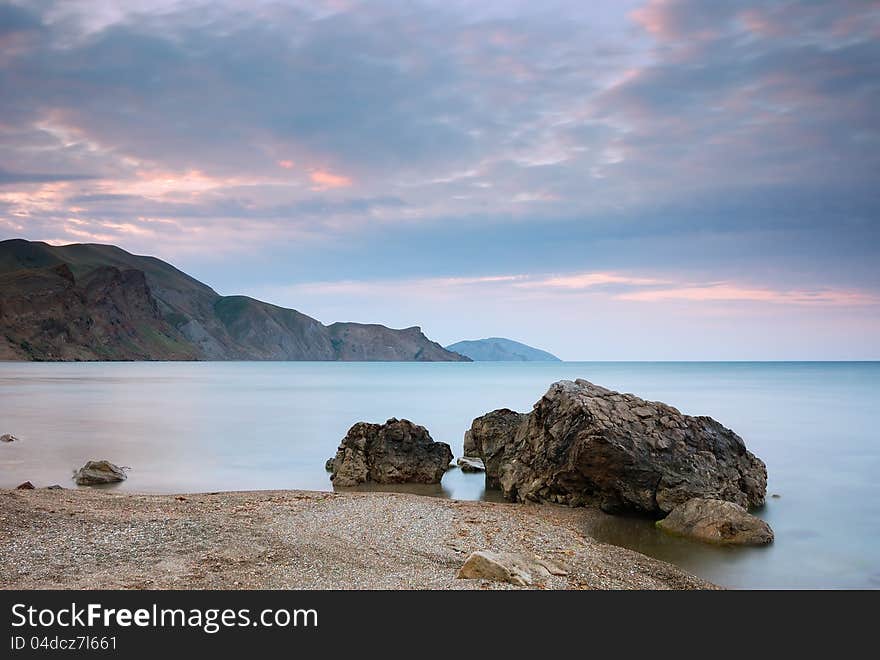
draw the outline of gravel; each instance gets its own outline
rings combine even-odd
[[[0,586],[9,589],[516,589],[514,585],[454,577],[470,552],[481,549],[529,553],[565,566],[568,576],[549,576],[531,587],[542,589],[690,589],[715,587],[665,563],[623,548],[600,543],[580,533],[588,516],[604,515],[596,511],[555,506],[468,502],[397,493],[338,493],[295,491],[265,491],[162,495],[117,494],[107,489],[38,489],[30,491],[0,490]]]

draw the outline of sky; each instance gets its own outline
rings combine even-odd
[[[397,327],[417,325],[441,344],[490,336],[512,337],[573,360],[880,359],[880,2],[873,0],[795,0],[387,1],[0,0],[0,239],[19,237],[59,244],[95,241],[162,258],[226,294],[244,294],[302,311],[321,320],[375,322]]]

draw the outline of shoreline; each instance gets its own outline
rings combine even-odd
[[[305,491],[235,491],[168,495],[120,493],[96,489],[0,490],[0,585],[5,589],[518,589],[511,584],[454,577],[471,551],[488,550],[531,553],[564,565],[570,574],[537,580],[533,589],[712,589],[719,588],[672,565],[621,547],[601,543],[584,533],[585,521],[600,512],[588,508],[468,501],[401,493]]]

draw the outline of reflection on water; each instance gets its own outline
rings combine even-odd
[[[880,580],[880,441],[874,422],[880,402],[880,363],[82,363],[78,364],[0,363],[0,433],[13,433],[22,441],[0,445],[0,487],[12,487],[28,479],[38,486],[56,484],[72,488],[72,471],[90,459],[105,459],[131,467],[128,480],[114,487],[122,491],[159,493],[259,489],[333,489],[323,465],[353,422],[405,417],[428,428],[435,440],[448,442],[459,456],[463,434],[473,418],[501,406],[527,411],[554,380],[582,377],[612,388],[671,403],[686,413],[711,415],[743,436],[750,448],[768,464],[770,493],[781,493],[759,513],[774,529],[777,541],[768,548],[735,549],[706,546],[662,534],[644,519],[601,517],[587,531],[598,538],[664,559],[717,583],[734,587],[799,587],[878,588]],[[449,470],[440,486],[400,488],[457,499],[498,499],[498,492],[485,493],[482,475]]]
[[[367,483],[352,487],[332,487],[336,492],[395,492],[445,498],[451,498],[463,500],[480,500],[494,502],[506,502],[499,490],[486,490],[484,486],[485,480],[483,474],[473,473],[466,473],[457,468],[452,468],[444,476],[441,484],[379,484]]]
[[[764,582],[759,570],[758,575],[749,575],[750,565],[759,566],[762,557],[773,551],[771,546],[751,547],[717,546],[698,542],[666,534],[655,527],[654,521],[641,518],[620,516],[603,516],[589,522],[585,530],[590,535],[603,542],[628,548],[677,565],[690,573],[701,576],[713,582],[730,587],[749,587],[753,588],[783,586],[769,582]],[[797,588],[800,584],[791,584],[790,588]]]

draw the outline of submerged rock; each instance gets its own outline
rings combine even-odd
[[[17,486],[16,489],[21,490],[28,490],[35,489],[35,487],[32,482],[28,481],[25,481]]]
[[[75,472],[73,478],[77,485],[84,485],[88,486],[106,484],[120,482],[127,478],[124,469],[106,460],[99,460],[97,461],[88,461],[85,465]]]
[[[488,488],[500,488],[507,499],[556,502],[572,505],[595,504],[610,512],[626,510],[660,516],[692,498],[709,498],[733,502],[745,508],[764,504],[767,477],[765,464],[748,451],[739,436],[710,417],[691,417],[664,403],[646,401],[631,394],[618,393],[579,379],[554,383],[528,415],[502,409],[475,419],[469,432],[471,441],[479,450],[487,471],[486,483]]]
[[[743,545],[762,545],[770,543],[774,540],[774,534],[768,523],[750,514],[739,505],[721,500],[695,498],[674,508],[668,516],[656,523],[657,527],[668,533],[713,543]]]
[[[332,470],[331,479],[335,486],[346,487],[366,482],[385,483],[439,483],[453,458],[449,444],[434,441],[426,429],[409,421],[392,418],[384,424],[375,424],[360,422],[352,426],[338,448],[336,455],[326,463]]]
[[[457,459],[457,464],[463,472],[485,472],[485,466],[480,458],[465,456]]]
[[[4,435],[0,435],[0,442],[7,443],[15,442],[18,441],[18,438],[11,434],[2,434]]]

